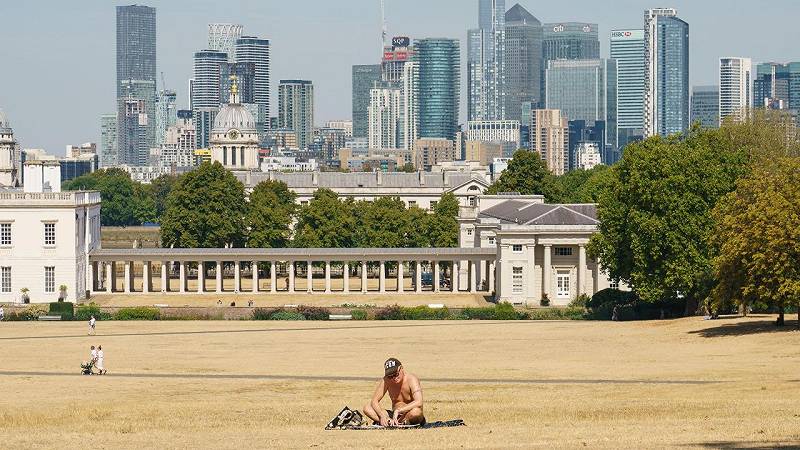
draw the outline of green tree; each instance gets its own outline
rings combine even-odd
[[[427,222],[429,245],[432,247],[454,247],[458,246],[459,227],[457,219],[459,212],[459,204],[457,199],[453,193],[444,193],[433,209],[433,214],[429,215]]]
[[[137,209],[141,209],[137,202],[141,200],[140,196],[135,195],[135,186],[139,183],[134,183],[127,172],[117,168],[99,169],[91,174],[84,175],[65,182],[61,187],[65,190],[98,190],[101,195],[102,204],[101,211],[101,224],[105,226],[125,226],[141,224],[141,220],[137,220]]]
[[[561,203],[597,203],[601,192],[607,182],[610,175],[610,167],[605,165],[599,165],[589,170],[573,170],[555,178],[556,191],[560,197],[556,200]]]
[[[784,157],[755,168],[752,173],[738,181],[735,190],[721,199],[713,212],[716,224],[712,238],[718,253],[714,261],[714,272],[717,281],[713,291],[713,297],[717,305],[735,302],[744,307],[757,301],[776,307],[780,313],[778,324],[784,325],[784,308],[793,304],[798,306],[798,328],[800,328],[800,159],[793,157]]]
[[[416,169],[412,163],[405,163],[399,170],[400,172],[411,173],[412,173],[416,172]]]
[[[653,138],[627,146],[622,160],[611,168],[609,179],[599,197],[600,232],[592,237],[589,247],[589,255],[600,261],[613,279],[623,280],[634,288],[642,300],[653,303],[674,302],[681,296],[685,297],[686,313],[690,313],[695,302],[706,298],[713,283],[712,262],[713,252],[708,242],[714,226],[711,211],[720,197],[733,190],[735,181],[746,169],[745,153],[730,146],[716,146],[711,143],[719,143],[719,132],[694,128],[687,137]]]
[[[169,194],[175,185],[179,178],[179,177],[175,175],[165,174],[153,179],[150,185],[150,195],[152,196],[155,209],[156,220],[159,221],[163,215],[166,208],[166,201]]]
[[[503,192],[517,192],[524,195],[530,195],[539,194],[544,195],[547,201],[555,201],[559,197],[553,176],[546,166],[539,153],[521,149],[515,152],[505,171],[501,174],[500,178],[488,188],[487,194],[497,194]]]
[[[259,248],[281,248],[287,246],[291,235],[291,226],[295,209],[294,200],[296,196],[283,181],[268,180],[260,183],[255,186],[249,197],[246,220],[248,230],[247,243],[248,247]]]
[[[352,212],[355,203],[351,201],[340,201],[336,193],[328,189],[318,189],[314,194],[313,199],[306,205],[301,207],[297,215],[297,223],[295,229],[294,246],[302,248],[351,248],[355,239],[355,219]]]
[[[192,247],[207,248],[240,247],[245,243],[245,217],[247,212],[243,184],[218,162],[210,163],[206,162],[193,171],[181,176],[167,197],[167,206],[162,218],[161,229],[162,246],[188,248]]]
[[[154,222],[158,219],[155,198],[153,194],[153,190],[151,185],[148,185],[136,183],[134,186],[134,190],[133,213],[137,223]]]
[[[366,210],[358,228],[364,236],[364,246],[370,248],[399,248],[407,246],[407,235],[410,231],[410,218],[404,202],[397,197],[383,197],[374,201]]]

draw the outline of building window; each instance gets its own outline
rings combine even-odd
[[[515,253],[522,253],[523,249],[523,246],[520,244],[513,244],[512,247],[512,252]]]
[[[0,292],[5,293],[11,293],[11,267],[0,267]]]
[[[49,246],[55,246],[56,244],[55,223],[44,223],[44,245]]]
[[[470,196],[469,199],[469,206],[472,207],[476,206],[476,198],[478,198],[474,196]]]
[[[430,202],[431,208],[431,209],[435,208],[438,202],[439,201],[432,201]]]
[[[473,230],[472,228],[468,228],[467,231],[467,236],[473,236]]]
[[[408,207],[411,208],[411,207],[415,207],[417,206],[417,202],[412,200],[411,199],[408,203]]]
[[[495,245],[495,237],[491,237],[491,235],[488,239],[488,244],[491,245]]]
[[[512,274],[512,294],[523,294],[523,267],[513,267]]]
[[[46,293],[51,293],[55,292],[55,267],[49,266],[44,268],[45,272],[44,273],[44,289]]]
[[[555,255],[558,256],[572,256],[573,252],[571,251],[574,250],[570,247],[555,247]]]
[[[5,246],[10,246],[12,242],[11,239],[11,223],[0,223],[0,245]]]
[[[609,287],[612,289],[619,289],[619,282],[615,280],[610,282]]]
[[[308,201],[302,201],[300,202],[301,206],[304,206],[308,204]]]

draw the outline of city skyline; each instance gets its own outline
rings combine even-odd
[[[0,39],[6,43],[0,50],[3,63],[22,69],[6,71],[0,80],[0,108],[7,114],[21,146],[60,154],[65,143],[100,142],[100,115],[115,111],[115,7],[131,3],[90,1],[73,6],[50,2],[33,5],[5,4],[0,7],[3,16],[23,19],[9,21],[0,31]],[[193,71],[193,54],[207,46],[208,23],[230,22],[244,24],[244,33],[271,40],[273,46],[271,96],[276,99],[278,79],[297,78],[313,80],[316,92],[315,126],[330,120],[351,117],[351,65],[380,62],[380,2],[375,0],[353,2],[353,11],[345,16],[337,5],[315,0],[300,1],[290,5],[243,2],[232,7],[204,2],[147,2],[157,10],[157,56],[158,87],[177,91],[177,108],[188,109],[188,81]],[[751,58],[754,64],[770,61],[783,62],[798,60],[800,51],[791,45],[800,35],[791,25],[792,10],[800,12],[800,6],[781,0],[756,7],[749,2],[727,2],[723,11],[716,5],[696,5],[684,0],[670,3],[692,27],[690,85],[717,84],[719,57],[734,55]],[[460,40],[462,77],[465,81],[467,29],[477,27],[477,2],[440,1],[432,4],[411,0],[402,3],[386,3],[389,35],[407,35],[413,38],[444,37]],[[608,57],[608,40],[611,29],[641,27],[641,13],[653,3],[629,0],[611,7],[584,1],[574,1],[575,8],[529,2],[506,2],[506,10],[519,3],[544,23],[576,21],[598,23],[601,57]],[[760,18],[770,25],[758,33],[741,31],[754,29]],[[65,21],[79,25],[66,34],[60,32]],[[44,107],[49,100],[70,109]],[[465,86],[462,80],[461,103],[466,106]],[[462,106],[459,123],[465,123],[466,108]],[[327,36],[331,29],[337,30],[335,41]],[[160,72],[164,72],[167,86],[161,86]],[[306,25],[299,35],[297,24]],[[270,115],[278,115],[274,104]],[[165,24],[185,24],[173,28]],[[81,29],[81,23],[92,24]]]

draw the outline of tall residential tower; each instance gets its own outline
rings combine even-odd
[[[753,84],[752,73],[752,63],[749,58],[733,57],[720,58],[719,67],[719,120],[720,124],[727,117],[731,116],[738,120],[744,119],[753,105],[752,88]]]
[[[468,68],[467,72],[468,96],[468,120],[496,120],[504,118],[504,98],[505,14],[505,0],[479,0],[479,27],[468,31]]]

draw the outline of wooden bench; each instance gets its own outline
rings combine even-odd
[[[43,316],[38,316],[38,320],[41,321],[60,321],[62,316],[58,315],[41,315]]]

